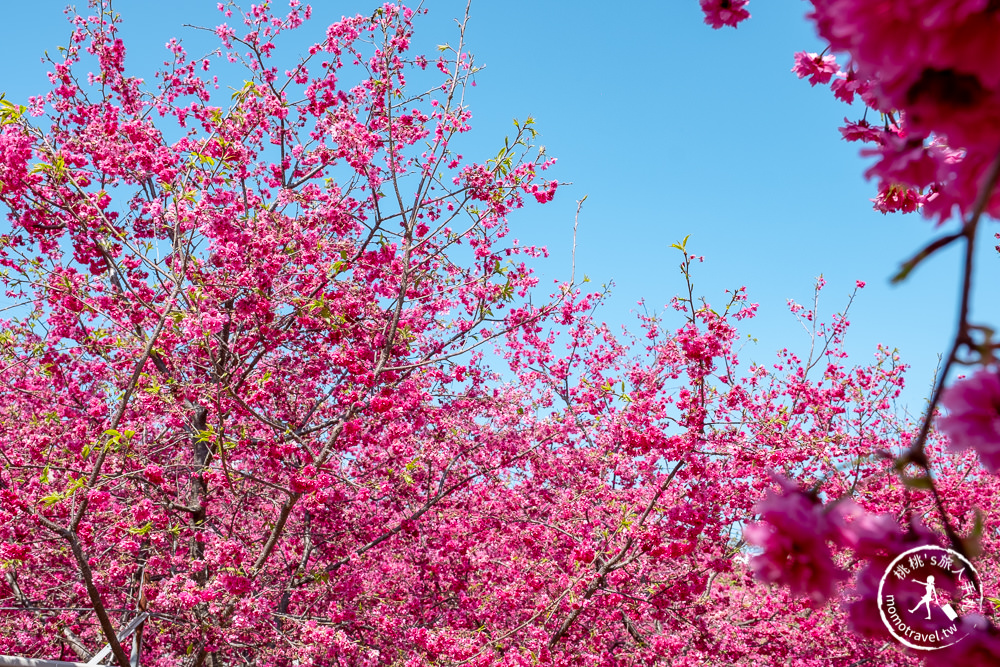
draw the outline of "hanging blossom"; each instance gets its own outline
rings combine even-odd
[[[956,210],[967,215],[977,198],[979,186],[1000,145],[1000,40],[995,39],[1000,29],[1000,8],[985,0],[885,0],[873,11],[871,3],[854,0],[813,0],[814,11],[809,15],[832,50],[851,55],[851,73],[838,80],[833,93],[848,103],[858,91],[870,108],[901,117],[905,140],[884,147],[881,162],[868,172],[869,177],[877,175],[883,183],[901,182],[918,188],[930,183],[916,183],[894,178],[900,160],[911,161],[929,139],[931,146],[921,161],[927,163],[924,175],[934,172],[939,184],[923,208],[924,216],[947,220]],[[990,215],[1000,214],[1000,195],[994,194],[985,207]]]
[[[996,65],[1000,60],[1000,42],[994,38],[1000,25],[1000,12],[984,0],[922,0],[891,0],[878,3],[877,12],[870,3],[857,0],[813,0],[814,10],[810,16],[816,23],[820,36],[828,40],[832,49],[850,53],[860,78],[876,80],[875,92],[880,110],[903,110],[912,129],[922,137],[934,132],[946,134],[954,145],[972,146],[992,142],[1000,135],[996,112],[1000,103],[1000,78],[996,74]]]
[[[837,78],[832,82],[831,90],[836,98],[847,104],[853,104],[855,93],[865,97],[869,91],[870,87],[870,81],[859,79],[853,68],[846,72],[836,72]]]
[[[895,184],[888,185],[883,183],[877,197],[872,200],[874,209],[884,214],[895,212],[909,213],[918,210],[923,204],[924,198],[918,190]]]
[[[795,54],[795,64],[791,71],[797,74],[799,78],[809,77],[810,84],[814,86],[818,84],[827,84],[833,76],[839,74],[839,69],[835,56],[812,53],[800,52]]]
[[[949,438],[953,449],[960,450],[973,449],[978,453],[983,464],[991,473],[996,474],[1000,471],[1000,375],[994,370],[980,369],[971,377],[958,382],[944,392],[940,403],[950,411],[949,415],[938,420],[939,427]]]
[[[750,18],[750,12],[745,8],[750,0],[699,0],[705,16],[705,23],[715,29],[719,29],[724,26],[737,27],[740,22]]]

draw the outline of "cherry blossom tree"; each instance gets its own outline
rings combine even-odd
[[[891,455],[902,483],[931,493],[935,505],[932,516],[914,514],[908,505],[900,516],[909,526],[863,514],[841,493],[829,504],[786,481],[783,495],[769,497],[760,507],[768,526],[756,526],[747,533],[765,547],[754,568],[762,580],[787,584],[792,591],[820,600],[830,597],[833,582],[847,573],[837,572],[827,544],[834,543],[868,564],[858,573],[853,590],[859,599],[849,605],[852,627],[857,633],[874,638],[886,635],[885,626],[872,617],[878,575],[893,557],[916,545],[943,543],[963,557],[976,559],[990,576],[995,572],[995,553],[983,538],[985,520],[995,519],[994,491],[989,485],[997,471],[1000,425],[998,370],[993,328],[971,320],[970,304],[977,242],[984,218],[1000,219],[1000,82],[996,75],[1000,54],[996,36],[1000,30],[1000,12],[994,3],[974,0],[863,3],[852,0],[812,0],[809,17],[828,46],[822,53],[797,53],[792,71],[812,85],[828,85],[836,98],[850,105],[858,97],[865,106],[863,118],[839,128],[844,139],[873,145],[861,153],[878,160],[865,174],[879,183],[874,207],[883,213],[920,211],[939,225],[958,228],[932,241],[902,265],[894,280],[901,281],[923,261],[951,243],[964,245],[956,334],[936,380],[930,402],[915,433],[900,433],[900,451]],[[927,664],[995,665],[1000,658],[1000,635],[991,619],[973,612],[960,620],[969,637],[943,650],[925,653]],[[970,470],[967,476],[987,485],[974,503],[980,507],[969,531],[954,523],[968,507],[959,496],[964,492],[936,468],[947,454],[930,446],[935,418],[952,451],[976,451],[985,470]],[[701,2],[707,25],[735,27],[748,17],[747,2]],[[948,386],[958,365],[972,367],[971,375]],[[974,584],[978,594],[996,578],[984,575]],[[781,567],[796,560],[803,571]],[[848,59],[844,70],[838,65],[838,54]],[[948,409],[948,415],[938,415],[938,406]],[[993,608],[981,610],[992,618]]]
[[[455,153],[472,117],[463,95],[476,70],[459,20],[457,45],[426,56],[409,51],[416,11],[389,4],[313,33],[309,7],[292,0],[286,13],[224,4],[217,52],[197,59],[172,40],[168,63],[151,86],[127,71],[119,18],[108,0],[94,0],[87,14],[71,14],[73,37],[51,64],[51,90],[25,102],[3,100],[0,110],[0,197],[8,213],[0,253],[9,308],[0,328],[0,370],[5,396],[0,474],[0,654],[86,662],[105,644],[122,667],[135,655],[115,632],[141,613],[143,665],[496,665],[916,664],[890,640],[868,602],[876,570],[906,546],[951,541],[971,557],[990,553],[997,535],[981,527],[997,501],[995,479],[976,467],[992,438],[990,376],[975,375],[943,400],[953,416],[941,425],[966,452],[951,455],[928,419],[914,424],[892,410],[906,367],[893,351],[879,347],[871,364],[850,366],[843,348],[849,309],[823,316],[820,277],[812,305],[789,304],[808,336],[766,366],[741,361],[740,340],[758,308],[738,285],[714,308],[695,291],[697,257],[684,239],[676,244],[682,291],[663,315],[640,315],[632,334],[614,334],[598,315],[604,294],[570,278],[546,296],[531,273],[546,251],[517,243],[506,219],[527,201],[548,202],[557,191],[530,117],[518,122],[496,155],[475,163]],[[743,2],[701,3],[712,26],[733,25],[748,16]],[[799,60],[821,84],[838,76],[827,56]],[[282,43],[318,34],[302,60],[283,62]],[[996,576],[996,563],[983,555],[975,562],[984,579]],[[988,653],[993,636],[980,631],[968,645]],[[228,90],[209,73],[241,71]]]

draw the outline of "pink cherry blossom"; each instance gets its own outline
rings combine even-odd
[[[750,13],[745,7],[749,4],[749,0],[700,0],[701,7],[705,15],[704,21],[714,29],[719,29],[724,26],[737,27],[740,22],[750,18]]]
[[[843,607],[852,630],[860,635],[873,639],[883,639],[891,637],[879,613],[878,599],[880,582],[895,557],[917,546],[936,545],[936,538],[921,522],[913,521],[904,530],[892,515],[884,514],[875,515],[867,512],[853,501],[843,503],[844,521],[840,528],[844,546],[850,549],[863,564],[847,592]],[[894,578],[887,580],[888,591],[899,598],[909,599],[913,592],[908,589],[904,590]]]
[[[911,213],[917,210],[924,204],[924,198],[917,190],[900,185],[883,185],[877,197],[871,200],[874,204],[873,208],[884,214],[895,212]]]
[[[972,449],[977,452],[984,466],[995,475],[1000,471],[1000,377],[994,369],[979,369],[971,377],[958,381],[946,390],[941,401],[942,405],[949,410],[949,415],[938,418],[938,427],[948,436],[952,449],[959,450]]]
[[[815,603],[821,603],[834,596],[837,581],[844,577],[843,573],[834,563],[827,541],[836,536],[835,523],[826,515],[831,508],[825,507],[814,497],[802,492],[786,481],[782,481],[783,492],[780,496],[770,491],[765,499],[756,508],[766,523],[751,524],[744,529],[744,536],[750,543],[764,548],[764,553],[753,558],[750,565],[757,578],[764,582],[786,584],[792,593],[809,596]]]
[[[821,55],[814,53],[799,52],[795,54],[795,64],[791,71],[797,74],[799,78],[809,77],[809,81],[812,86],[828,83],[833,76],[840,71],[834,55]]]
[[[831,50],[849,54],[852,69],[832,86],[836,96],[849,104],[859,92],[868,106],[901,120],[907,142],[890,144],[883,151],[883,161],[874,171],[884,170],[899,159],[910,160],[913,149],[932,136],[961,152],[953,162],[971,160],[972,164],[937,173],[936,199],[923,210],[926,216],[946,220],[957,211],[968,212],[976,198],[975,188],[1000,143],[1000,81],[997,65],[1000,60],[1000,42],[994,38],[1000,26],[1000,16],[986,0],[950,0],[946,2],[886,0],[873,12],[871,3],[854,0],[814,0],[812,17],[822,38],[828,40]],[[988,201],[988,212],[1000,211],[1000,194],[995,193]],[[906,184],[924,188],[933,182],[925,178],[920,181],[899,180]]]
[[[822,666],[858,661],[894,667],[914,664],[902,650],[864,639],[886,634],[871,604],[884,565],[911,546],[942,542],[936,497],[922,487],[933,478],[962,537],[974,530],[976,507],[990,517],[1000,512],[996,477],[969,475],[973,452],[943,457],[944,440],[933,430],[923,451],[931,478],[899,477],[894,455],[919,427],[892,408],[907,367],[892,349],[878,346],[871,361],[854,365],[844,348],[849,313],[819,309],[821,277],[811,306],[789,305],[808,335],[767,362],[749,362],[742,345],[758,309],[743,287],[701,299],[693,290],[694,269],[704,258],[682,241],[679,292],[661,317],[643,309],[634,330],[617,333],[599,319],[603,295],[566,282],[544,292],[533,272],[548,254],[513,238],[519,208],[552,200],[560,181],[540,177],[554,162],[533,145],[532,120],[521,122],[499,156],[468,160],[453,149],[473,120],[463,94],[477,68],[462,47],[428,56],[411,52],[417,13],[393,4],[316,29],[298,0],[278,15],[269,4],[220,7],[233,22],[204,33],[217,42],[221,62],[244,68],[219,106],[210,59],[192,59],[176,39],[151,86],[127,72],[120,16],[97,0],[88,16],[69,11],[72,42],[55,56],[48,91],[34,98],[30,115],[8,106],[0,138],[0,194],[9,227],[0,249],[11,297],[27,307],[3,312],[0,376],[5,400],[0,471],[0,654],[69,658],[71,640],[89,648],[112,643],[112,664],[128,667],[127,645],[115,647],[115,630],[146,607],[142,663],[149,665],[533,665],[603,667],[630,664]],[[910,111],[846,128],[845,136],[879,146],[879,184],[925,182],[935,216],[967,205],[989,163],[987,152],[916,132],[905,114],[934,118],[941,101],[934,91],[968,81],[923,73]],[[875,105],[891,92],[848,51],[852,67],[830,87],[839,98]],[[986,9],[971,2],[942,9],[918,2],[927,31],[955,25]],[[734,26],[748,16],[745,0],[702,2],[708,24]],[[816,2],[831,24],[871,27],[858,2]],[[834,64],[818,55],[801,66],[827,84]],[[300,58],[276,45],[312,32]],[[881,14],[910,27],[915,19],[891,2]],[[986,555],[1000,548],[996,530],[977,536]],[[997,580],[998,566],[988,556],[977,561],[985,580]],[[991,656],[993,635],[980,635],[969,645]],[[768,469],[794,476],[771,492]],[[848,579],[847,612],[832,603]]]
[[[847,141],[859,141],[868,143],[883,144],[885,140],[886,131],[882,129],[871,126],[867,121],[863,120],[856,122],[852,122],[845,118],[845,125],[839,128],[843,139]]]
[[[964,636],[961,640],[940,650],[929,651],[924,662],[925,667],[952,667],[958,665],[965,667],[992,667],[1000,663],[1000,633],[988,618],[980,614],[973,614],[961,617],[958,632]]]
[[[859,79],[855,71],[851,68],[847,73],[837,72],[836,77],[831,85],[831,90],[836,98],[847,104],[853,103],[855,94],[865,96],[871,87],[871,82],[866,80]]]

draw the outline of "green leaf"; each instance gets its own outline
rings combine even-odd
[[[193,152],[192,155],[196,161],[202,164],[207,164],[211,167],[215,167],[216,161],[212,156],[201,154],[202,153]]]
[[[63,495],[67,497],[71,496],[74,492],[86,484],[86,478],[82,476],[71,481],[68,485]]]
[[[0,96],[0,125],[5,125],[13,123],[20,119],[27,109],[27,107],[15,105]]]
[[[679,250],[687,254],[686,246],[690,235],[686,235],[683,240],[678,243],[671,244],[671,247]]]
[[[912,477],[905,475],[901,475],[903,483],[909,488],[914,489],[918,489],[929,490],[933,488],[933,482],[931,478],[927,476]]]
[[[127,531],[131,534],[136,535],[144,535],[150,531],[152,527],[151,522],[146,522],[146,524],[139,528],[131,528]]]

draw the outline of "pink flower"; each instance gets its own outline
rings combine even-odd
[[[869,514],[851,499],[841,502],[841,517],[843,521],[839,527],[843,543],[855,552],[858,557],[869,559],[880,557],[893,556],[911,547],[908,536],[891,515],[887,514],[877,515]],[[920,524],[910,531],[918,540],[930,540],[926,543],[932,543],[932,538]]]
[[[950,148],[938,138],[924,145],[924,141],[885,133],[881,148],[861,150],[861,156],[880,156],[880,161],[866,172],[866,177],[871,178],[877,176],[883,182],[903,184],[911,187],[921,188],[935,184],[947,184],[954,180],[956,164],[961,162],[961,152]]]
[[[837,581],[844,578],[844,574],[834,563],[826,540],[839,538],[836,515],[830,516],[825,507],[813,496],[802,492],[786,480],[778,480],[786,493],[780,496],[769,491],[767,496],[756,508],[766,523],[751,524],[744,529],[744,536],[748,542],[764,548],[764,553],[753,558],[749,564],[757,579],[765,582],[787,585],[793,594],[806,594],[814,603],[819,604],[834,596]]]
[[[158,485],[164,482],[163,472],[164,474],[163,468],[157,465],[153,464],[147,466],[144,472],[144,476],[150,483]]]
[[[30,548],[24,544],[16,544],[5,542],[0,542],[0,561],[25,561],[30,553]]]
[[[899,212],[908,213],[913,212],[921,208],[924,202],[923,196],[917,190],[900,185],[887,185],[883,183],[877,197],[872,200],[874,209],[884,214],[892,212]]]
[[[749,11],[744,8],[750,0],[699,0],[705,16],[705,23],[709,25],[714,29],[719,29],[724,26],[737,27],[738,23],[750,17]]]
[[[814,0],[812,17],[821,37],[829,41],[831,50],[849,54],[856,80],[867,82],[852,90],[851,75],[845,75],[843,82],[835,84],[834,94],[847,102],[857,92],[871,108],[885,112],[899,112],[909,137],[917,141],[932,136],[946,137],[949,145],[962,148],[970,155],[990,161],[1000,140],[1000,78],[996,65],[1000,60],[1000,40],[995,39],[1000,26],[1000,14],[988,0],[955,0],[947,2],[888,0],[874,4],[857,0]],[[949,218],[956,203],[965,210],[975,201],[976,193],[948,193],[933,210],[925,209],[924,215]],[[930,184],[892,179],[884,179],[921,187]]]
[[[843,608],[847,614],[850,628],[856,633],[869,638],[879,640],[889,638],[890,634],[880,615],[879,606],[879,593],[880,582],[888,567],[898,555],[916,547],[936,544],[935,536],[918,520],[913,520],[906,532],[890,514],[875,515],[867,513],[853,501],[846,501],[841,504],[843,523],[839,526],[844,544],[853,551],[855,557],[868,562],[858,574],[852,587],[847,592],[850,601],[844,603]],[[889,578],[885,592],[912,605],[913,590],[901,588],[897,578]]]
[[[950,667],[954,665],[965,667],[990,667],[1000,664],[1000,634],[986,617],[976,614],[972,614],[962,618],[958,636],[964,635],[963,639],[941,650],[928,651],[924,663],[925,667]]]
[[[991,473],[997,474],[1000,469],[1000,377],[995,371],[980,369],[972,377],[959,381],[945,391],[941,400],[942,405],[950,411],[949,415],[938,420],[939,429],[949,436],[951,447],[957,450],[976,449],[982,463]]]
[[[870,87],[870,82],[858,79],[854,70],[852,68],[848,73],[837,72],[837,79],[832,82],[831,89],[836,98],[848,104],[852,104],[856,93],[863,95],[867,92]]]
[[[252,588],[250,580],[247,577],[228,573],[224,573],[219,576],[219,580],[225,590],[235,596],[240,596],[248,594]]]
[[[371,405],[371,410],[376,413],[383,413],[389,410],[393,407],[393,403],[391,399],[380,397],[372,398]]]
[[[839,69],[834,56],[824,56],[814,53],[799,52],[795,54],[795,64],[791,71],[795,73],[800,78],[810,77],[811,86],[828,83],[833,76],[838,73]]]
[[[885,131],[879,128],[872,127],[867,121],[863,120],[853,123],[844,118],[846,125],[839,128],[844,140],[851,142],[855,141],[859,141],[880,144],[884,143],[884,139]]]
[[[314,477],[315,469],[310,466],[306,466],[297,474],[293,475],[289,481],[289,489],[294,493],[307,494],[317,490],[321,485],[319,481]]]

